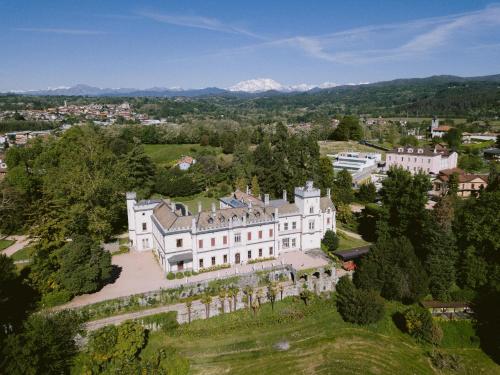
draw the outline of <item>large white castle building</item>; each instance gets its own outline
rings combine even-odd
[[[137,202],[135,193],[131,192],[127,193],[127,202],[129,237],[132,249],[136,251],[154,250],[165,272],[173,272],[189,270],[199,271],[204,268],[245,263],[252,260],[279,256],[282,252],[295,251],[304,251],[321,247],[321,240],[328,229],[336,231],[336,211],[328,190],[327,195],[322,198],[319,189],[314,187],[312,181],[308,181],[305,187],[296,187],[294,193],[294,203],[288,203],[286,190],[282,199],[270,200],[267,194],[261,199],[252,195],[248,188],[246,193],[238,190],[228,197],[220,198],[219,209],[213,203],[211,211],[203,211],[200,203],[196,214],[191,213],[184,204],[165,200],[146,200]]]

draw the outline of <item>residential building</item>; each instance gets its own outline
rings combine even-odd
[[[433,149],[414,147],[399,147],[394,149],[386,154],[386,170],[393,166],[401,167],[409,171],[413,174],[421,171],[430,174],[438,174],[440,170],[455,168],[457,168],[458,154],[455,152],[439,146],[435,146]]]
[[[483,155],[485,159],[492,160],[500,160],[500,148],[488,148],[483,151]]]
[[[189,169],[190,167],[196,163],[196,159],[190,156],[182,156],[175,165],[179,167],[179,169],[184,171]]]
[[[304,187],[296,187],[294,193],[294,203],[289,203],[284,191],[282,199],[269,200],[269,195],[264,195],[264,200],[247,193],[236,191],[231,196],[221,199],[219,210],[214,203],[210,211],[203,211],[200,203],[196,214],[190,213],[185,205],[167,200],[150,200],[137,202],[135,193],[127,193],[127,203],[129,234],[132,249],[136,251],[153,250],[165,272],[173,272],[191,269],[197,271],[204,268],[245,263],[253,259],[275,257],[284,252],[293,251],[304,251],[321,247],[321,240],[328,229],[336,231],[336,212],[328,191],[327,196],[321,198],[319,189],[314,187],[312,181],[308,181]]]
[[[457,196],[462,197],[468,197],[487,187],[488,183],[488,175],[469,174],[458,168],[453,168],[440,171],[436,178],[432,181],[433,185],[433,194],[441,196],[446,194],[449,189],[449,182],[452,175],[456,173],[458,186]]]
[[[435,118],[433,118],[431,124],[430,133],[431,131],[431,138],[438,137],[438,138],[442,138],[452,127],[447,125],[439,125],[439,119]]]

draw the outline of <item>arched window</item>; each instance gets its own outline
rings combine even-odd
[[[311,214],[314,213],[314,207],[312,206],[310,206],[310,210],[309,211]]]
[[[215,221],[213,219],[211,216],[208,220],[208,223],[211,224]]]

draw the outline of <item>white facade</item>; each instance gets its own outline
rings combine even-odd
[[[313,182],[308,182],[305,187],[294,188],[295,203],[288,203],[285,191],[283,199],[269,200],[267,194],[263,201],[249,194],[237,191],[230,197],[221,199],[221,209],[216,209],[214,204],[209,212],[199,209],[197,214],[192,214],[181,204],[176,204],[169,201],[136,201],[135,193],[127,193],[129,233],[132,248],[136,251],[154,250],[165,272],[188,270],[198,271],[204,268],[229,264],[241,264],[253,259],[275,257],[284,252],[320,248],[321,240],[328,229],[336,231],[336,215],[335,208],[328,193],[326,197],[321,197],[319,189],[313,187]]]
[[[409,171],[413,174],[417,173],[420,171],[429,174],[438,174],[440,170],[455,168],[457,167],[458,155],[455,151],[450,152],[442,149],[439,152],[436,147],[432,150],[420,148],[404,147],[399,147],[386,154],[386,170],[390,169],[393,166],[401,167],[404,169]]]

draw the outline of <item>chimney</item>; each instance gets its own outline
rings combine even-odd
[[[285,190],[283,190],[283,200],[287,201],[287,191]]]
[[[192,232],[196,232],[196,220],[193,216],[192,221],[192,222],[191,229],[192,227]]]
[[[331,198],[331,189],[329,188],[326,189],[326,194],[328,198]]]
[[[249,201],[248,206],[248,212],[251,213],[252,213],[252,203],[253,202]]]
[[[264,197],[264,205],[267,206],[269,205],[269,194],[265,194]]]
[[[213,216],[215,216],[216,211],[216,207],[215,203],[212,203],[211,206],[211,211]]]
[[[202,206],[201,201],[198,201],[197,206],[198,204],[197,208],[198,206],[198,213],[201,213],[202,209]]]
[[[248,185],[246,185],[246,194],[249,195],[250,195],[250,190]]]

